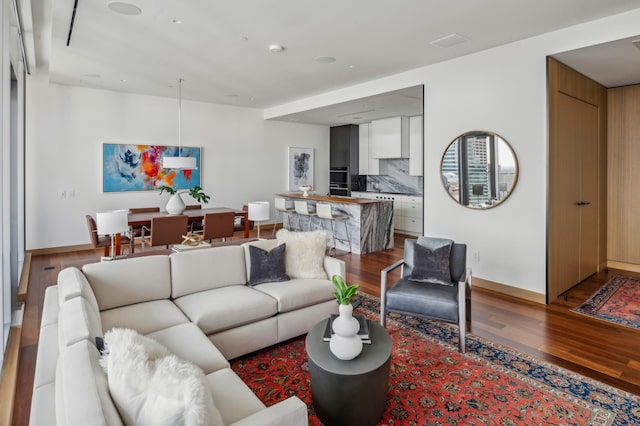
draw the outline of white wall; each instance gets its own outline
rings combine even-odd
[[[265,111],[265,117],[269,118],[419,84],[425,84],[425,151],[424,197],[425,203],[425,231],[427,235],[449,237],[468,244],[468,257],[474,276],[538,293],[546,294],[546,197],[547,175],[547,94],[546,57],[555,53],[633,36],[639,34],[640,9],[631,12],[576,26],[464,57],[272,108]],[[511,144],[519,160],[520,172],[517,186],[508,200],[495,209],[479,211],[462,207],[453,202],[442,187],[439,170],[441,157],[449,142],[462,133],[471,130],[489,130],[498,133]],[[480,252],[480,262],[473,262],[473,252]]]
[[[159,191],[102,193],[102,142],[171,145],[177,144],[177,99],[163,98],[49,84],[45,72],[39,71],[30,77],[27,84],[26,221],[26,250],[90,243],[84,215],[112,209],[148,206],[165,206],[168,194],[159,195]],[[261,110],[226,106],[182,100],[182,144],[186,146],[202,146],[202,186],[212,198],[207,207],[226,206],[238,208],[250,201],[266,200],[271,202],[272,212],[274,194],[287,191],[287,146],[313,147],[315,155],[315,187],[320,194],[328,191],[329,127],[302,124],[264,121]],[[75,190],[75,197],[63,199],[58,195],[63,191]]]

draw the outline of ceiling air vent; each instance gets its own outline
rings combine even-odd
[[[433,45],[442,48],[448,48],[465,42],[470,41],[470,39],[454,32],[453,34],[448,35],[439,39],[429,42]]]

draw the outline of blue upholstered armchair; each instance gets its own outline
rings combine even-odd
[[[387,311],[416,316],[457,324],[459,328],[459,352],[465,353],[465,340],[466,322],[471,320],[471,268],[466,266],[466,244],[457,244],[450,240],[422,237],[417,240],[405,240],[404,258],[381,271],[381,293],[380,324],[385,327]],[[400,279],[391,288],[387,288],[387,274],[398,267],[402,267]]]

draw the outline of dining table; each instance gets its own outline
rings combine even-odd
[[[222,213],[233,212],[235,216],[244,218],[244,230],[243,238],[249,238],[249,227],[248,212],[245,210],[240,210],[228,207],[213,207],[215,208],[195,209],[187,209],[181,214],[189,217],[189,223],[203,221],[206,214],[217,213]],[[128,216],[128,225],[137,227],[142,226],[150,227],[152,219],[156,217],[170,216],[171,214],[165,211],[161,211],[159,212],[151,212],[129,213]],[[120,246],[119,235],[117,235],[115,243],[116,249],[116,255],[120,254],[119,252]]]

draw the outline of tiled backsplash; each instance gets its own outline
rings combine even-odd
[[[385,161],[386,175],[367,175],[367,191],[374,191],[390,193],[397,193],[417,195],[422,195],[423,187],[423,176],[409,176],[409,159],[387,159],[385,160],[380,160],[381,163]],[[383,169],[382,163],[380,168]]]

